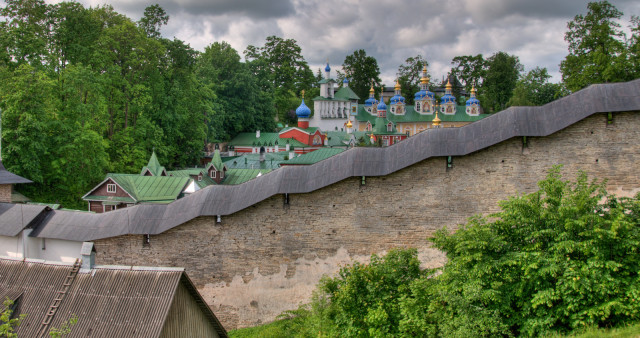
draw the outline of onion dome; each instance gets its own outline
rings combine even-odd
[[[400,92],[401,88],[398,79],[394,88],[395,90],[395,94],[390,100],[390,104],[396,104],[403,103],[405,102],[405,98],[401,96]]]
[[[470,99],[466,101],[466,106],[470,106],[474,104],[479,105],[480,103],[480,102],[476,97],[476,91],[475,87],[472,87],[471,92]]]
[[[346,128],[352,128],[353,125],[352,124],[351,120],[349,119],[346,125]]]
[[[386,111],[387,107],[385,103],[383,102],[385,101],[381,99],[379,105],[378,103],[377,108],[378,112],[382,111]]]
[[[379,102],[375,99],[374,93],[375,93],[372,83],[372,85],[369,92],[370,94],[369,98],[366,100],[365,101],[365,106],[372,106]]]
[[[456,102],[456,101],[455,97],[451,94],[452,88],[452,86],[448,80],[446,87],[445,88],[445,94],[442,98],[441,100],[441,104],[453,103],[454,105]]]
[[[309,117],[311,114],[310,108],[307,107],[304,101],[304,90],[302,93],[302,101],[300,105],[296,110],[296,114],[298,118],[309,118]]]
[[[347,85],[349,82],[349,81],[346,77],[343,81],[343,84]]]
[[[331,69],[328,62],[327,63],[327,64],[325,68],[325,72],[330,72]]]
[[[437,126],[436,127],[440,125],[441,121],[438,116],[437,110],[436,109],[436,113],[435,117],[432,121],[433,126]]]

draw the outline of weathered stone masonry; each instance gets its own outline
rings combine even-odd
[[[640,180],[636,159],[640,149],[640,113],[615,113],[611,124],[607,124],[607,114],[596,114],[548,137],[522,138],[513,138],[467,156],[452,158],[452,166],[448,169],[446,157],[431,158],[384,177],[366,177],[364,186],[360,177],[353,177],[310,193],[289,195],[288,205],[283,195],[274,196],[234,214],[222,217],[222,223],[216,223],[216,217],[200,217],[158,235],[151,235],[149,245],[143,245],[143,235],[127,235],[95,241],[98,264],[105,264],[185,267],[187,272],[227,329],[252,325],[272,320],[280,313],[308,300],[315,284],[323,273],[333,273],[353,259],[364,260],[372,253],[381,253],[393,247],[418,247],[421,259],[428,265],[437,266],[444,262],[443,254],[428,248],[427,237],[443,226],[454,228],[474,214],[487,214],[498,210],[498,202],[511,195],[535,191],[537,183],[552,165],[563,164],[565,177],[573,177],[581,170],[598,179],[608,179],[608,190],[630,196],[640,189]]]

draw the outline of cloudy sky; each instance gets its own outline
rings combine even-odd
[[[526,70],[539,66],[547,68],[555,81],[560,81],[559,64],[567,53],[567,45],[563,39],[567,24],[576,14],[585,13],[588,1],[578,0],[375,0],[368,1],[349,0],[157,0],[170,16],[169,24],[162,29],[164,37],[182,39],[198,51],[215,41],[228,41],[241,55],[247,45],[263,46],[266,36],[274,35],[295,39],[301,47],[303,55],[314,72],[328,59],[335,70],[341,65],[345,57],[358,49],[363,49],[378,60],[384,81],[388,86],[393,82],[398,67],[406,58],[420,54],[430,62],[430,72],[434,78],[441,78],[448,72],[452,57],[460,55],[482,54],[489,56],[499,50],[518,55]],[[119,12],[137,21],[151,2],[131,0],[78,0],[87,6],[110,4]],[[631,15],[640,15],[640,0],[612,0],[613,4],[625,14],[621,23],[626,29]]]

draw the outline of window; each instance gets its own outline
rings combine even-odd
[[[224,178],[224,172],[223,170],[220,174],[220,178]]]
[[[389,123],[387,126],[387,132],[391,132],[393,127],[392,123]]]
[[[388,138],[384,138],[383,141],[384,146],[389,146],[389,140]]]
[[[116,191],[116,184],[107,184],[107,192],[110,193],[115,193]]]
[[[416,102],[416,111],[418,111],[419,113],[420,109],[420,102]]]
[[[202,174],[199,174],[198,177],[198,181],[202,181]]]
[[[211,178],[216,178],[216,172],[215,170],[211,170],[210,175]]]

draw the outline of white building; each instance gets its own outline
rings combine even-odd
[[[348,121],[351,120],[355,130],[357,130],[357,122],[354,120],[357,113],[359,97],[349,88],[347,79],[344,80],[342,87],[337,88],[337,81],[330,77],[331,68],[327,62],[325,69],[325,74],[324,79],[319,82],[320,86],[320,95],[313,99],[314,103],[314,114],[310,121],[309,125],[320,128],[325,131],[346,131],[345,127]]]

